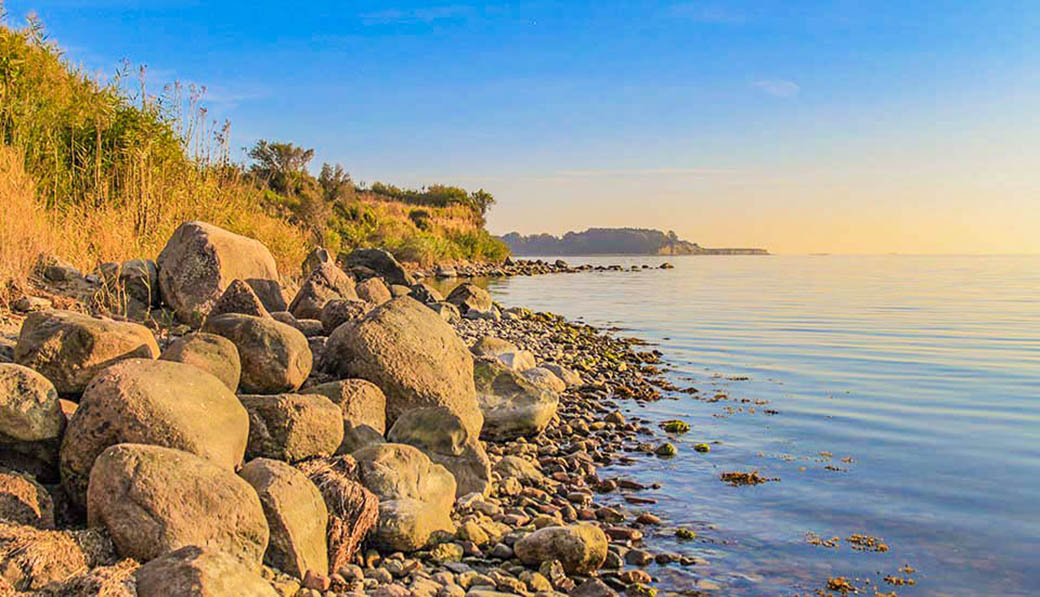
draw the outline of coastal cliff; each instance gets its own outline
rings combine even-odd
[[[653,229],[625,228],[590,228],[582,232],[569,232],[560,237],[547,234],[538,234],[525,236],[515,232],[509,233],[501,237],[514,255],[587,255],[604,254],[627,255],[767,255],[769,251],[759,248],[706,248],[692,242],[680,239],[672,230],[667,233]]]

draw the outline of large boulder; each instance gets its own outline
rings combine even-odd
[[[357,295],[360,299],[372,304],[378,305],[391,300],[392,295],[389,289],[381,278],[373,277],[360,282],[356,286],[356,291]]]
[[[413,551],[426,545],[432,534],[438,531],[454,532],[451,514],[455,502],[456,486],[454,478],[443,466],[432,463],[428,457],[411,445],[387,443],[367,446],[353,453],[358,465],[359,479],[364,486],[379,497],[379,520],[373,541],[380,547],[392,551]]]
[[[521,374],[495,361],[481,359],[475,363],[475,384],[479,403],[484,419],[482,438],[493,441],[504,441],[537,434],[544,430],[556,413],[560,395],[546,387],[534,384]]]
[[[241,375],[241,362],[236,345],[226,338],[215,334],[200,332],[180,337],[170,344],[160,355],[160,360],[180,362],[193,366],[218,378],[233,392],[237,391]]]
[[[602,566],[607,556],[608,542],[606,535],[599,527],[591,524],[573,524],[575,525],[545,527],[534,532],[517,541],[513,546],[516,557],[528,565],[537,566],[546,561],[559,560],[568,574],[588,575]]]
[[[144,562],[191,545],[214,548],[235,557],[253,571],[259,569],[268,544],[269,530],[261,503],[253,487],[234,473],[207,460],[186,452],[158,446],[135,444],[120,444],[106,449],[97,459],[91,474],[87,498],[87,525],[107,527],[120,554]]]
[[[426,407],[407,411],[397,419],[386,438],[391,442],[412,445],[423,451],[432,461],[445,467],[454,477],[457,485],[456,497],[476,492],[486,494],[490,489],[491,463],[477,436],[471,435],[459,417],[445,407]]]
[[[131,358],[157,358],[160,352],[154,337],[148,329],[138,324],[97,319],[85,314],[68,311],[46,311],[31,313],[23,323],[14,353],[15,361],[39,372],[49,379],[60,394],[77,394],[82,392],[93,377],[102,369],[121,360]]]
[[[453,289],[446,299],[449,303],[454,304],[460,311],[463,316],[467,315],[470,311],[474,311],[478,313],[487,313],[491,311],[493,304],[490,294],[484,289],[472,283],[464,283]]]
[[[45,377],[32,369],[16,364],[0,363],[0,446],[16,442],[30,442],[51,440],[59,437],[65,425],[65,419],[60,407],[57,393],[52,383]]]
[[[472,435],[479,435],[482,419],[473,388],[473,359],[465,345],[450,326],[428,308],[409,297],[399,297],[381,305],[356,323],[341,326],[334,331],[327,342],[324,363],[327,370],[342,377],[356,377],[366,379],[382,388],[387,398],[387,422],[391,423],[406,410],[424,406],[445,406],[461,418]]]
[[[329,570],[338,570],[343,566],[351,563],[368,533],[377,523],[379,516],[379,498],[358,481],[357,462],[349,454],[330,458],[308,460],[296,465],[317,487],[323,497],[328,510],[327,542],[329,555]]]
[[[241,363],[241,374],[240,385],[243,391],[250,393],[270,394],[297,390],[311,373],[313,359],[307,339],[301,332],[293,327],[272,319],[239,314],[225,314],[206,319],[204,331],[222,336],[230,340],[237,348]]]
[[[239,473],[257,492],[270,528],[270,540],[264,559],[265,563],[301,579],[310,571],[322,575],[328,575],[328,554],[326,542],[326,528],[328,521],[328,511],[322,495],[312,481],[302,472],[283,462],[262,458],[250,461]]]
[[[137,597],[224,597],[234,595],[253,597],[278,597],[278,593],[264,578],[237,559],[217,549],[192,545],[184,547],[148,562],[134,572]]]
[[[334,299],[358,299],[355,289],[354,280],[333,263],[326,262],[320,265],[310,274],[301,286],[289,307],[289,311],[296,317],[302,319],[320,319],[322,309],[327,302]]]
[[[248,459],[263,457],[294,462],[313,457],[333,455],[343,439],[343,429],[340,407],[324,396],[313,394],[279,394],[275,395],[240,395],[239,399],[249,414],[249,439],[245,454]]]
[[[367,380],[359,379],[347,379],[309,387],[306,392],[325,396],[340,407],[343,425],[343,439],[336,453],[346,454],[375,441],[381,441],[386,431],[386,397],[380,388]]]
[[[355,268],[365,268],[376,273],[386,280],[388,284],[409,286],[415,283],[414,279],[394,257],[391,253],[383,249],[375,248],[359,248],[346,255],[345,259],[341,254],[340,259],[344,261],[348,269]]]
[[[61,468],[62,482],[72,502],[80,506],[84,504],[90,474],[98,455],[110,446],[122,443],[149,444],[186,451],[208,460],[218,467],[231,472],[242,462],[249,430],[249,417],[237,398],[219,379],[192,366],[177,362],[134,359],[117,363],[97,376],[87,389],[79,406],[69,422],[61,447]]]
[[[278,280],[278,275],[274,258],[266,247],[259,241],[235,234],[208,223],[193,221],[180,224],[157,258],[159,286],[164,302],[172,308],[183,321],[196,325],[201,323],[214,303],[233,280]]]

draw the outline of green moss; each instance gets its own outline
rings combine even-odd
[[[680,528],[675,531],[675,535],[677,539],[684,540],[691,540],[697,537],[694,531],[684,528]]]
[[[660,426],[665,432],[680,434],[688,432],[690,429],[690,425],[684,421],[678,420],[669,420],[661,423]]]

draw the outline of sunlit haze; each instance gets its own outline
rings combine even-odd
[[[14,0],[5,3],[12,21],[34,10],[71,61],[91,72],[112,74],[123,57],[146,65],[155,90],[174,80],[206,85],[211,117],[231,120],[234,147],[242,148],[261,138],[282,140],[317,149],[312,169],[322,162],[341,162],[357,181],[382,181],[411,186],[440,182],[489,190],[498,200],[488,219],[491,232],[556,233],[598,226],[633,226],[666,229],[706,246],[764,247],[778,253],[1040,253],[1040,4],[1033,2],[525,2],[492,4],[388,2],[243,3],[97,2]]]

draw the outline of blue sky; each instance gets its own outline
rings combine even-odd
[[[558,232],[598,225],[668,228],[705,245],[763,245],[782,252],[961,252],[965,243],[979,252],[1040,252],[1040,124],[1039,2],[512,2],[491,4],[391,2],[236,3],[7,0],[11,21],[34,9],[72,61],[93,72],[112,73],[122,58],[148,65],[151,89],[173,80],[206,84],[210,114],[231,120],[235,148],[262,138],[292,141],[316,149],[315,168],[323,161],[340,162],[360,181],[380,180],[411,186],[439,182],[486,188],[499,198],[489,224],[493,231]]]

